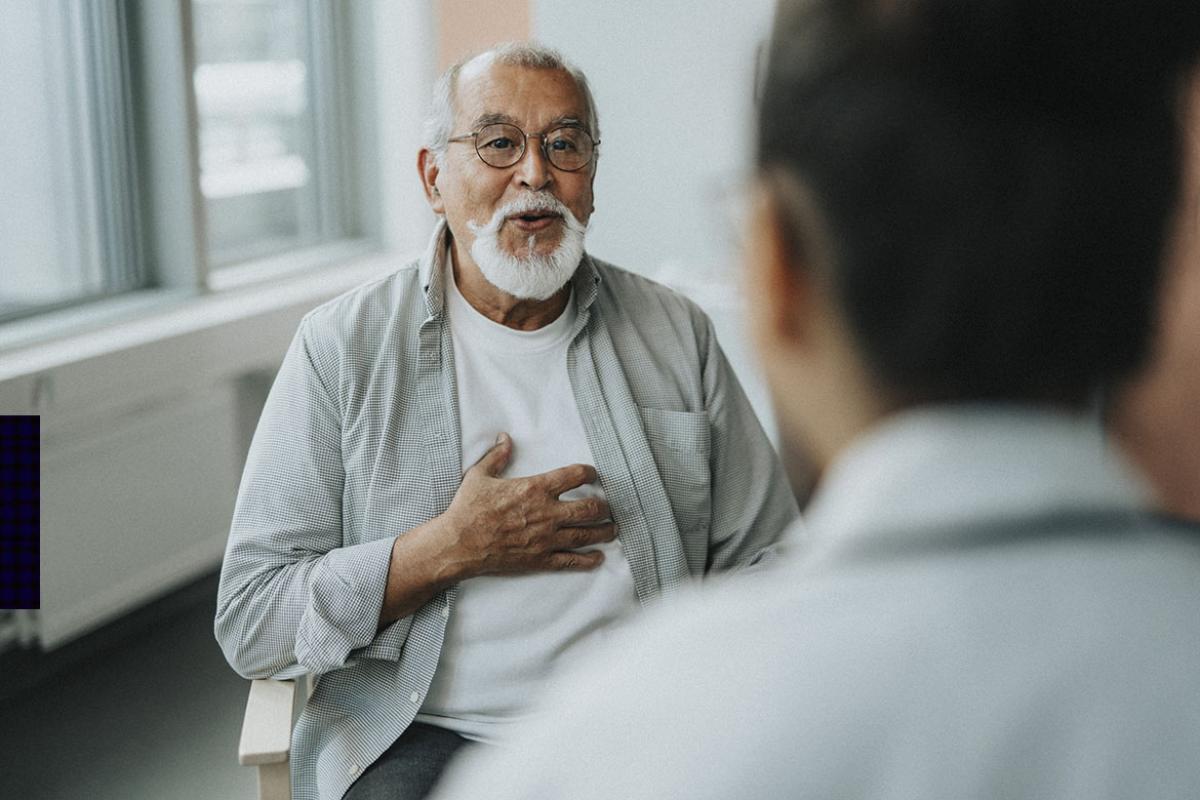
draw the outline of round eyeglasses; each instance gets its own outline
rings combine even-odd
[[[541,150],[551,165],[560,170],[572,172],[582,169],[591,162],[599,142],[594,140],[585,129],[575,126],[563,126],[542,134],[526,134],[520,127],[505,123],[494,123],[483,126],[477,131],[448,139],[450,143],[473,141],[477,154],[484,163],[495,168],[508,168],[519,162],[525,153],[528,139],[534,137],[541,139]]]

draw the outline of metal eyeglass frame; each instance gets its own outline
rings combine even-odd
[[[497,169],[508,169],[517,164],[522,160],[528,148],[528,139],[535,137],[540,140],[539,147],[548,164],[561,171],[570,172],[576,172],[588,167],[593,161],[601,140],[594,139],[588,130],[580,125],[561,125],[543,133],[528,133],[515,124],[500,122],[493,122],[485,125],[475,131],[447,139],[447,143],[456,143],[472,141],[476,154],[485,165]],[[478,136],[484,129],[499,125],[510,127],[520,132],[523,138],[520,152],[512,164],[505,166],[497,166],[489,163],[479,151]],[[589,159],[578,167],[573,169],[566,169],[555,164],[546,146],[546,140],[549,135],[564,129],[578,130],[592,141],[592,151]]]

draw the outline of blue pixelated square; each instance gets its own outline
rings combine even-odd
[[[40,605],[40,419],[30,415],[0,415],[0,609],[37,609]]]

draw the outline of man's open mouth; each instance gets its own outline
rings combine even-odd
[[[543,211],[532,211],[512,216],[507,219],[515,224],[520,228],[526,230],[537,230],[545,227],[556,221],[561,219],[561,215],[555,212]]]

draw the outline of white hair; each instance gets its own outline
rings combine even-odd
[[[433,88],[430,112],[424,124],[424,144],[433,154],[440,165],[452,134],[456,85],[459,73],[466,64],[478,58],[486,57],[500,65],[563,71],[574,80],[585,100],[587,116],[587,129],[595,142],[601,139],[595,102],[586,77],[580,69],[569,62],[556,50],[532,42],[509,42],[457,62],[445,71],[436,82]]]

